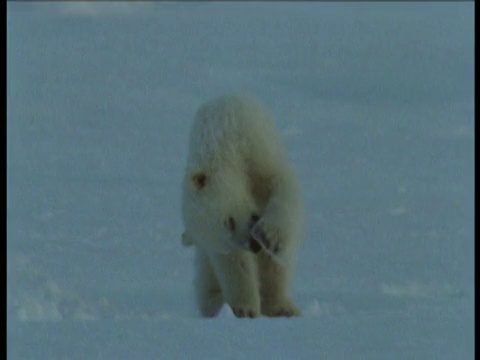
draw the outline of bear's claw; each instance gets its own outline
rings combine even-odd
[[[251,318],[255,318],[259,316],[259,313],[256,311],[252,309],[248,310],[241,307],[232,307],[232,310],[234,314],[237,318],[243,318],[247,317]]]

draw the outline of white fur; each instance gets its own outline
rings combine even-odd
[[[215,316],[225,301],[238,317],[255,317],[261,314],[269,316],[291,316],[301,314],[289,296],[290,279],[292,274],[294,250],[302,235],[303,205],[297,180],[275,126],[266,110],[253,96],[245,94],[232,94],[217,98],[201,106],[196,115],[191,131],[188,157],[183,184],[182,212],[185,229],[182,239],[184,246],[195,245],[197,268],[195,284],[197,303],[202,316]],[[262,250],[257,255],[248,250],[250,237],[269,240],[261,245],[268,250],[275,250],[281,261],[275,261],[271,251]],[[258,214],[261,218],[252,229],[251,214]]]

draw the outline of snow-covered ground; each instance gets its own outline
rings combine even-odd
[[[7,348],[9,359],[468,359],[474,356],[474,3],[325,3],[321,2],[169,3],[9,3],[7,9]],[[193,252],[181,246],[180,187],[190,123],[198,105],[215,96],[235,88],[254,91],[273,113],[299,174],[305,195],[307,217],[305,238],[299,250],[294,295],[305,316],[297,319],[236,319],[226,306],[217,319],[205,320],[198,317],[192,300]]]

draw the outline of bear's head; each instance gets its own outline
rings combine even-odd
[[[257,206],[250,192],[250,188],[247,179],[242,173],[227,169],[220,171],[194,171],[187,174],[184,183],[182,210],[185,228],[194,243],[209,250],[224,253],[240,248],[252,250],[257,250],[250,246],[251,239],[250,230],[253,225],[259,218]]]

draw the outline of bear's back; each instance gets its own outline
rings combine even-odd
[[[206,103],[199,108],[196,114],[191,131],[190,138],[189,162],[224,162],[227,158],[231,163],[250,157],[249,153],[256,150],[267,149],[270,144],[278,149],[279,138],[274,124],[268,112],[258,99],[248,93],[230,93],[216,98]]]

